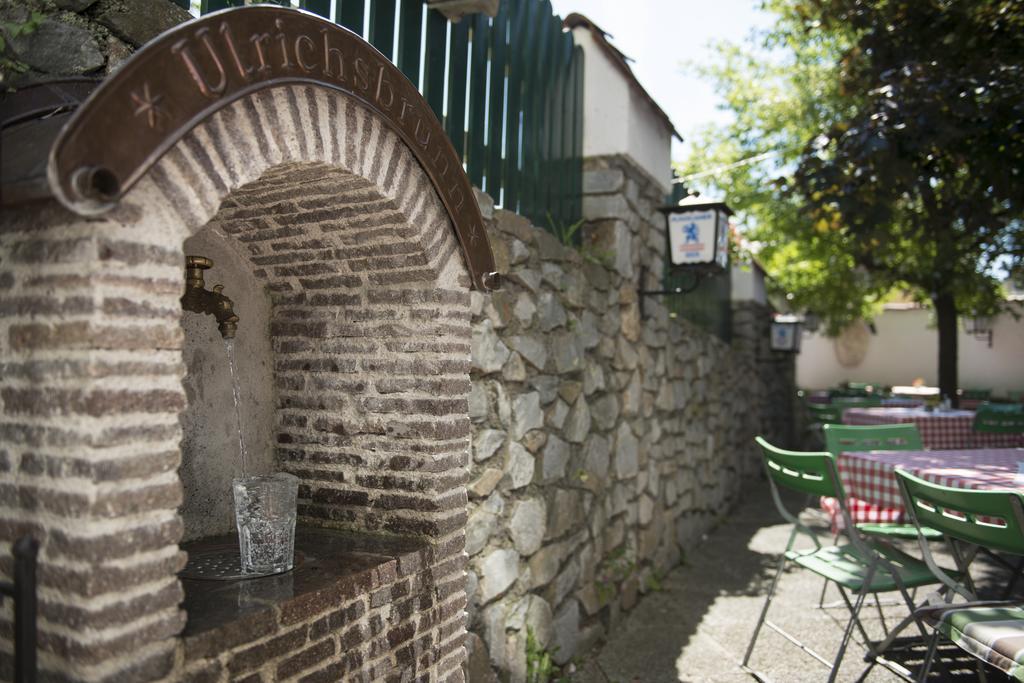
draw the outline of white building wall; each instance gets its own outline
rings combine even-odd
[[[731,300],[736,301],[753,301],[763,305],[767,303],[767,296],[763,271],[755,266],[747,264],[732,264],[731,269]]]
[[[628,147],[624,151],[634,158],[651,176],[658,183],[665,194],[671,193],[671,132],[660,117],[655,114],[648,102],[635,94],[629,101]],[[587,130],[586,123],[584,123],[584,137],[586,140]]]
[[[582,46],[584,53],[584,118],[583,151],[584,157],[622,154],[630,157],[668,193],[671,188],[671,131],[652,109],[649,103],[636,92],[628,80],[596,42],[588,28],[575,28],[573,33],[576,44]]]
[[[871,336],[864,359],[856,367],[843,367],[837,360],[833,340],[821,334],[804,334],[801,351],[797,359],[797,384],[804,388],[828,388],[844,381],[871,382],[893,385],[905,385],[920,377],[928,386],[936,386],[938,382],[938,338],[930,310],[921,309],[901,310],[888,309],[875,319],[877,334]],[[1018,321],[1006,313],[994,320],[992,349],[988,347],[986,340],[976,338],[961,331],[958,338],[960,388],[992,389],[996,395],[1004,395],[1008,391],[1024,391],[1024,318]],[[1018,313],[1024,313],[1024,306],[1018,304]]]

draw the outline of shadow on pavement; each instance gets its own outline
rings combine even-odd
[[[755,679],[739,667],[789,530],[771,502],[767,481],[752,481],[747,484],[740,503],[702,543],[690,550],[683,564],[668,575],[660,591],[649,594],[612,630],[612,637],[602,648],[586,656],[571,680],[591,683],[747,682]],[[848,615],[843,606],[818,609],[823,580],[808,572],[791,566],[783,577],[768,616],[830,660],[837,650]],[[771,630],[763,629],[750,664],[777,683],[796,683],[827,680],[827,669]],[[936,666],[928,681],[978,681],[975,660],[951,645],[943,646],[941,664]],[[884,637],[883,620],[891,627],[906,615],[906,607],[884,597],[880,609],[869,603],[862,612],[862,620],[872,639]],[[1008,582],[1009,571],[980,557],[974,574],[981,594],[998,597]],[[852,642],[840,670],[838,681],[856,681],[866,668],[863,643]],[[924,657],[924,645],[919,644],[895,654],[892,659],[916,671]],[[804,514],[804,521],[820,532],[822,544],[832,543],[824,515],[812,512]],[[873,667],[864,680],[874,682],[902,680],[880,666]],[[840,598],[833,586],[825,596],[825,604],[835,604]],[[785,499],[791,510],[799,510],[803,499]],[[992,680],[1006,679],[1000,671],[988,670]],[[909,554],[920,554],[913,543],[903,547]]]

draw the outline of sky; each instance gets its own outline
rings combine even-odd
[[[696,129],[708,122],[722,123],[729,120],[729,114],[718,109],[721,102],[709,83],[701,79],[686,62],[705,63],[714,57],[708,43],[719,40],[742,41],[753,29],[769,27],[772,16],[759,10],[760,0],[551,0],[554,12],[563,17],[574,11],[583,14],[609,34],[613,45],[634,61],[631,66],[639,81],[666,112],[684,139],[692,138]],[[674,141],[672,157],[677,160],[683,156],[686,143]]]

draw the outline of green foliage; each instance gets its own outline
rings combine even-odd
[[[694,149],[678,170],[682,176],[705,173],[710,169],[725,169],[687,182],[691,188],[726,198],[744,229],[742,239],[770,274],[776,295],[788,296],[793,307],[814,309],[834,331],[857,318],[869,317],[885,288],[862,276],[846,249],[848,239],[817,224],[806,208],[805,200],[790,190],[791,176],[803,148],[833,121],[853,111],[857,98],[841,92],[838,84],[839,60],[852,38],[840,32],[807,32],[800,14],[785,0],[765,2],[765,9],[778,15],[773,29],[752,35],[744,45],[718,43],[719,60],[698,69],[711,81],[735,118],[727,125],[706,128],[693,137]]]
[[[615,596],[621,583],[632,574],[636,566],[635,560],[630,557],[627,546],[622,544],[606,556],[598,566],[595,575],[596,590],[600,604],[606,604]]]
[[[614,262],[614,254],[608,250],[597,250],[591,245],[580,245],[579,231],[585,222],[584,218],[567,225],[555,221],[551,213],[547,212],[549,230],[563,246],[576,248],[578,246],[581,255],[586,261],[611,269]]]
[[[999,277],[1020,267],[1024,255],[1024,3],[1001,0],[767,0],[763,6],[777,16],[775,26],[742,46],[720,45],[720,62],[705,70],[735,115],[734,123],[708,131],[682,169],[682,176],[724,166],[727,170],[694,182],[726,197],[748,228],[744,237],[795,307],[811,309],[823,317],[832,333],[856,318],[868,317],[892,288],[906,288],[916,300],[934,302],[939,320],[941,385],[948,394],[955,383],[956,314],[994,311],[1002,305]],[[763,155],[755,163],[736,163]]]
[[[664,573],[657,569],[653,569],[647,576],[645,580],[645,585],[647,592],[659,592],[664,589],[663,582],[665,577]]]
[[[0,82],[6,81],[6,75],[10,73],[23,73],[28,70],[28,66],[19,60],[7,55],[7,37],[14,38],[33,33],[45,18],[43,13],[34,10],[31,11],[27,20],[21,23],[15,22],[0,22]]]
[[[791,188],[808,199],[813,219],[853,238],[849,251],[858,265],[889,282],[902,281],[912,286],[921,298],[933,299],[941,292],[957,297],[956,310],[993,312],[1000,304],[999,261],[1019,262],[1024,255],[1020,222],[1024,209],[1024,6],[1002,0],[952,0],[943,4],[906,0],[877,3],[863,0],[807,1],[806,14],[827,29],[838,26],[856,32],[856,40],[843,56],[839,76],[841,87],[865,93],[856,111],[836,121],[805,149]]]
[[[560,671],[553,661],[552,656],[557,649],[550,652],[539,645],[531,627],[527,627],[526,660],[526,683],[560,683],[565,680],[560,675]]]
[[[12,38],[15,38],[33,33],[45,18],[44,14],[38,11],[33,10],[29,15],[28,19],[22,23],[12,22],[0,22],[0,26],[6,34]]]
[[[565,246],[575,246],[579,240],[575,237],[585,221],[582,218],[568,225],[555,221],[549,210],[546,214],[550,232]]]

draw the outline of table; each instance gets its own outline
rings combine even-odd
[[[928,397],[939,396],[940,391],[938,387],[922,386],[911,386],[913,385],[901,386],[897,385],[892,387],[892,394],[897,395],[917,397]]]
[[[895,468],[899,467],[929,481],[948,486],[972,489],[1024,488],[1024,448],[984,448],[943,450],[842,452],[837,459],[838,470],[847,496],[847,505],[854,523],[901,523],[905,521],[902,500],[894,473]],[[842,520],[835,499],[822,499],[822,506],[832,519],[833,529],[841,528]]]
[[[921,408],[893,407],[880,408],[849,408],[843,411],[843,423],[853,425],[872,425],[906,423],[912,423],[916,425],[921,436],[923,447],[931,449],[1002,448],[1024,447],[1024,434],[1006,434],[973,432],[974,411],[965,410],[927,411]]]
[[[883,406],[916,407],[922,407],[926,401],[919,399],[904,397],[893,396],[880,399]],[[809,403],[819,405],[829,405],[835,400],[828,391],[816,391],[805,394],[805,400]]]

